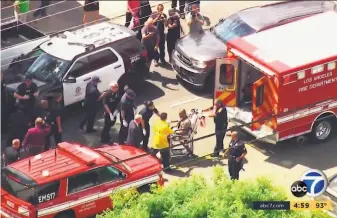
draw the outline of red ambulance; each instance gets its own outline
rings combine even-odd
[[[336,123],[337,103],[337,71],[336,67],[337,61],[337,13],[332,11],[306,18],[281,26],[277,27],[249,36],[232,40],[227,44],[228,48],[227,57],[217,59],[216,64],[215,89],[214,94],[215,98],[220,99],[227,105],[230,120],[257,138],[272,143],[311,133],[316,141],[325,141],[331,136]]]

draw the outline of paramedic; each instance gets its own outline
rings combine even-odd
[[[214,102],[214,106],[202,111],[204,112],[212,110],[214,111],[208,116],[210,117],[214,117],[215,128],[216,140],[216,144],[214,150],[213,157],[218,157],[220,152],[224,149],[224,143],[223,145],[224,137],[225,137],[228,125],[227,115],[227,111],[225,106],[224,106],[222,101],[220,99],[216,99]]]
[[[119,144],[124,145],[127,137],[128,131],[128,126],[129,124],[134,118],[135,101],[136,93],[131,89],[127,89],[122,97],[120,101],[120,120],[121,122],[119,134]]]
[[[246,156],[247,152],[244,142],[239,139],[237,133],[238,132],[232,132],[231,135],[232,138],[229,144],[229,151],[228,164],[228,168],[231,180],[238,180],[239,178],[239,173],[242,168],[243,164],[242,161],[245,156]]]
[[[144,136],[143,141],[143,150],[147,151],[148,149],[148,143],[150,135],[150,126],[149,121],[154,113],[155,114],[158,116],[160,116],[158,111],[155,107],[153,102],[151,101],[147,101],[144,103],[145,107],[140,110],[139,114],[142,115],[143,121],[142,119],[143,132]]]
[[[119,86],[117,82],[111,82],[110,85],[110,89],[104,97],[103,100],[104,110],[105,108],[104,115],[104,126],[101,133],[101,142],[104,143],[109,143],[111,139],[110,136],[109,131],[110,133],[111,128],[116,122],[117,116],[119,111],[118,110],[118,105],[120,101],[120,99]]]
[[[154,126],[154,141],[152,145],[152,152],[151,150],[152,155],[156,156],[156,155],[159,151],[161,156],[164,171],[170,171],[170,158],[169,137],[171,135],[175,132],[171,129],[168,122],[167,121],[167,113],[161,113],[160,115],[160,119]]]

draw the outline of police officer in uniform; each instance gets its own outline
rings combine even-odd
[[[245,143],[238,138],[237,132],[232,132],[231,134],[232,138],[230,142],[228,151],[229,155],[228,160],[228,168],[231,180],[238,180],[239,178],[239,173],[242,168],[243,164],[242,159],[246,156],[247,152],[246,148],[245,147]]]
[[[120,98],[119,87],[117,82],[111,82],[110,85],[110,89],[104,97],[103,100],[104,110],[105,108],[104,117],[104,126],[101,133],[101,143],[109,143],[111,138],[109,133],[111,129],[111,128],[115,123],[119,112],[118,109],[118,105],[120,101]]]
[[[84,103],[85,115],[79,126],[82,131],[83,129],[85,124],[87,124],[86,132],[88,133],[95,132],[95,129],[93,128],[96,115],[99,109],[100,104],[100,100],[104,97],[105,93],[105,92],[101,93],[98,89],[97,87],[98,85],[101,81],[99,77],[95,76],[93,76],[91,81],[87,84],[86,89],[86,91]]]
[[[62,94],[58,93],[52,93],[49,95],[50,99],[49,107],[47,111],[48,113],[46,118],[46,122],[49,124],[51,129],[49,134],[47,135],[46,140],[45,151],[49,150],[50,146],[51,135],[52,136],[53,136],[56,145],[61,142],[62,142],[62,132],[61,117],[63,109],[62,102]]]
[[[144,104],[145,107],[140,110],[139,114],[142,115],[142,119],[143,135],[144,135],[143,142],[143,148],[146,152],[148,149],[148,145],[150,134],[150,126],[149,122],[154,113],[155,114],[159,117],[160,117],[159,111],[155,108],[154,103],[151,101],[146,101]]]
[[[35,110],[35,102],[37,95],[38,97],[39,91],[37,85],[33,82],[32,81],[32,75],[26,75],[25,80],[25,81],[20,84],[17,88],[17,90],[14,94],[14,96],[19,102],[19,104],[21,104],[26,115],[30,117],[31,121],[34,122],[36,117]]]
[[[119,134],[119,144],[124,145],[127,138],[128,130],[128,126],[130,122],[134,119],[135,99],[136,95],[134,91],[130,88],[125,91],[125,92],[121,99],[120,104],[120,116],[121,124]]]
[[[226,107],[225,107],[220,99],[216,99],[214,102],[214,106],[202,111],[204,112],[208,111],[212,111],[209,115],[209,117],[213,117],[214,119],[215,126],[216,142],[213,155],[214,157],[218,157],[220,152],[224,149],[224,143],[223,145],[224,137],[225,137],[228,125],[227,112]]]

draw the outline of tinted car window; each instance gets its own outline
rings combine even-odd
[[[72,67],[68,75],[69,76],[76,78],[84,75],[90,72],[90,69],[88,68],[89,62],[88,57],[83,57],[79,59],[78,59]]]
[[[109,49],[105,49],[105,50],[98,52],[88,56],[89,62],[89,67],[90,71],[93,71],[104,67],[114,63],[118,61],[118,57]]]
[[[91,171],[84,172],[82,173],[68,178],[68,194],[79,192],[92,187],[96,185],[98,180],[98,174],[95,170],[91,170]]]
[[[37,189],[37,199],[38,203],[41,203],[52,200],[56,198],[59,190],[60,184],[60,182],[58,181],[50,183],[41,186],[38,188]]]
[[[9,175],[3,173],[1,177],[1,188],[5,190],[11,194],[12,195],[26,202],[30,203],[34,205],[55,199],[57,196],[59,191],[60,183],[61,182],[57,181],[51,183],[40,185],[36,187],[29,188],[24,185],[23,183],[19,182],[17,178],[13,175],[9,174]]]
[[[235,14],[231,16],[222,21],[215,26],[213,30],[216,35],[222,40],[226,42],[232,39],[245,36],[252,34],[256,32],[256,30],[251,27],[246,23],[236,14]]]
[[[109,182],[123,178],[122,172],[115,168],[111,166],[107,166],[109,167],[103,167],[98,169],[97,171],[99,175],[98,183],[101,184],[108,182]]]

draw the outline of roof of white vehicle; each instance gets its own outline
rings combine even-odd
[[[96,47],[115,41],[134,35],[132,31],[122,26],[108,22],[104,22],[70,32],[67,31],[60,35],[52,38],[40,46],[46,52],[56,57],[67,60],[71,60],[77,55],[84,53],[86,47],[83,45],[93,45]]]
[[[295,68],[303,67],[306,65],[325,60],[330,61],[328,60],[337,56],[337,13],[333,11],[330,11],[277,27],[245,37],[232,40],[227,45],[233,49],[236,50],[253,59],[276,73],[284,73]]]

